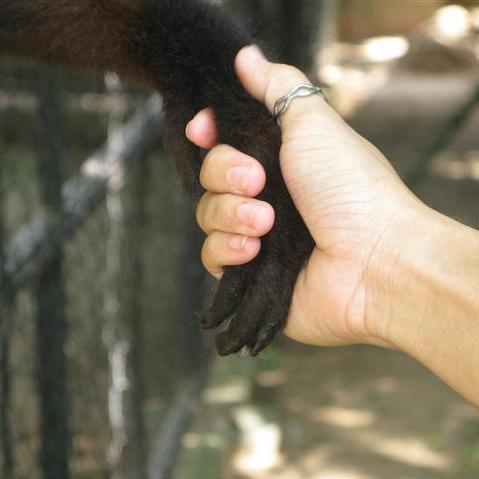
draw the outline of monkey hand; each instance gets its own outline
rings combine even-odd
[[[197,145],[210,150],[203,163],[200,180],[206,190],[197,209],[198,222],[207,235],[203,250],[203,262],[209,271],[228,286],[223,295],[220,284],[219,296],[206,318],[206,326],[216,326],[231,314],[224,309],[240,305],[227,330],[217,337],[219,353],[228,354],[246,346],[255,355],[286,325],[285,333],[302,342],[327,346],[356,343],[382,344],[380,330],[386,328],[384,324],[372,324],[367,313],[370,287],[377,267],[387,268],[388,258],[394,258],[394,251],[401,243],[401,238],[392,236],[403,230],[399,224],[408,222],[407,215],[414,213],[418,202],[402,183],[391,166],[379,151],[356,133],[319,96],[295,101],[282,120],[281,167],[288,190],[304,221],[302,226],[282,196],[268,197],[267,173],[258,161],[230,146],[218,145],[214,114],[211,110],[203,110],[189,123],[187,137]],[[307,82],[301,71],[260,60],[250,48],[241,52],[237,60],[237,72],[245,88],[271,110],[275,100],[297,84]]]

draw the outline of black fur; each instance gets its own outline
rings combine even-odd
[[[220,9],[198,0],[0,0],[0,33],[4,48],[54,61],[102,70],[115,70],[121,75],[158,89],[164,97],[167,126],[167,143],[188,191],[196,203],[202,194],[198,179],[203,155],[184,135],[186,123],[203,107],[212,107],[216,115],[220,142],[233,146],[259,160],[267,171],[267,186],[259,197],[273,205],[277,214],[276,224],[271,232],[263,239],[261,252],[257,259],[244,266],[227,267],[214,298],[203,319],[205,328],[216,327],[229,320],[228,328],[216,337],[219,354],[226,355],[247,347],[252,355],[258,354],[284,326],[298,273],[310,256],[314,243],[288,193],[279,169],[280,131],[266,108],[248,95],[241,86],[234,72],[234,60],[240,48],[251,43],[249,36]]]

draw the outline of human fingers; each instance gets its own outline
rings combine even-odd
[[[266,105],[269,110],[273,112],[276,101],[288,93],[295,87],[302,84],[310,84],[311,82],[303,72],[293,66],[269,62],[259,48],[254,45],[242,49],[237,56],[235,65],[238,76],[243,85],[252,96]],[[287,111],[281,117],[282,134],[288,136],[292,130],[296,130],[300,125],[304,127],[304,122],[297,122],[302,118],[307,118],[309,122],[313,119],[323,122],[332,122],[344,125],[344,121],[328,104],[320,94],[302,98],[297,98],[290,105]]]
[[[207,235],[214,231],[220,231],[230,233],[257,237],[262,236],[270,231],[274,223],[274,211],[271,205],[260,200],[252,199],[230,194],[217,194],[206,192],[201,198],[196,211],[196,215],[197,221],[200,227]]]
[[[222,276],[224,266],[231,266],[244,264],[249,262],[256,257],[260,250],[261,244],[260,239],[246,236],[227,233],[218,231],[213,231],[206,239],[203,246],[201,258],[204,265],[208,272],[218,279]]]
[[[231,146],[225,145],[218,145],[211,150],[204,159],[200,174],[200,181],[203,187],[210,192],[221,193],[229,193],[238,194],[250,197],[256,196],[263,190],[266,181],[266,177],[264,169],[258,161],[240,152]]]
[[[200,111],[188,124],[186,128],[186,135],[189,140],[201,148],[210,149],[214,147],[218,142],[218,138],[214,113],[211,108],[207,108]]]
[[[283,136],[283,145],[288,145],[288,153],[292,150],[301,150],[301,146],[310,151],[314,148],[327,150],[331,153],[343,149],[349,145],[361,152],[375,161],[377,165],[384,167],[397,178],[395,171],[390,163],[378,149],[355,131],[344,120],[324,99],[322,95],[313,95],[305,98],[296,98],[290,105],[287,111],[281,115],[281,125]],[[293,66],[269,62],[262,52],[257,46],[253,45],[242,49],[237,55],[235,67],[238,75],[243,85],[252,96],[266,105],[269,110],[273,113],[276,101],[288,93],[297,85],[311,83],[304,73]],[[315,169],[314,161],[306,154],[306,164],[293,165],[295,170],[306,174],[311,169]],[[334,164],[339,166],[342,162],[335,160]],[[322,157],[327,159],[328,155],[323,152]]]

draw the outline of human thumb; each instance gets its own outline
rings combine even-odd
[[[311,154],[312,150],[332,151],[342,143],[342,138],[346,141],[351,138],[352,130],[337,113],[331,108],[322,95],[313,95],[308,97],[295,98],[285,113],[281,115],[280,123],[283,143],[281,154],[281,168],[290,193],[297,207],[310,229],[315,222],[314,214],[318,207],[307,200],[316,197],[315,191],[323,184],[320,177],[330,174],[336,168],[341,168],[340,162],[328,161],[328,153],[320,155]],[[311,83],[305,74],[293,66],[269,62],[258,47],[253,45],[242,49],[238,54],[236,61],[236,72],[245,89],[256,99],[266,105],[270,112],[274,112],[274,105],[278,100],[299,85]]]

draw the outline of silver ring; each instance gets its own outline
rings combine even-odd
[[[295,87],[286,95],[282,97],[277,100],[274,106],[274,117],[279,126],[280,124],[281,115],[285,113],[294,99],[300,97],[308,97],[315,94],[321,94],[327,102],[327,98],[323,90],[319,87],[307,84],[302,84]]]

